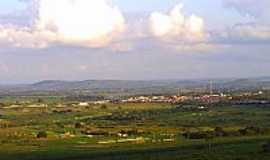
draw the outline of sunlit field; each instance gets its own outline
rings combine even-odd
[[[195,109],[184,109],[178,105],[158,103],[138,103],[116,104],[91,105],[83,107],[70,103],[63,105],[57,105],[50,101],[44,102],[32,104],[21,104],[8,106],[0,108],[1,118],[0,125],[1,157],[5,157],[5,159],[61,159],[65,160],[90,159],[191,159],[269,159],[269,153],[265,151],[264,146],[270,139],[270,123],[269,118],[270,112],[270,108],[251,106],[227,106],[223,104],[217,104],[205,110],[199,111]]]

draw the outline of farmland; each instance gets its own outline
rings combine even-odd
[[[180,104],[158,103],[123,103],[91,104],[84,106],[80,106],[75,102],[62,102],[61,99],[30,99],[24,100],[20,99],[15,101],[11,98],[7,98],[1,101],[3,101],[0,111],[0,145],[1,158],[14,160],[21,159],[63,159],[67,160],[88,159],[184,159],[269,159],[270,154],[263,146],[267,145],[270,138],[270,108],[266,106],[260,107],[253,105],[232,105],[216,104],[207,106],[202,110],[184,107]]]

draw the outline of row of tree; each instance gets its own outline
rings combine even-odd
[[[221,127],[216,127],[214,131],[206,131],[190,132],[186,132],[181,135],[187,139],[207,139],[217,137],[226,137],[243,136],[261,135],[269,133],[270,131],[268,128],[263,128],[251,126],[237,130],[233,131],[226,131]]]

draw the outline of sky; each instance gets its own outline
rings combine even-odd
[[[88,79],[141,80],[179,79],[224,78],[240,78],[266,76],[270,76],[270,17],[270,0],[146,0],[142,1],[126,0],[10,0],[0,0],[0,84],[29,83],[45,80],[84,80]]]

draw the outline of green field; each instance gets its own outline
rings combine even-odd
[[[270,141],[270,107],[224,105],[219,104],[207,106],[206,110],[199,110],[195,107],[191,108],[184,108],[180,105],[155,103],[113,104],[99,105],[79,106],[70,102],[66,103],[59,101],[52,100],[39,102],[20,102],[21,100],[15,104],[6,100],[0,110],[0,159],[9,160],[54,160],[111,159],[115,160],[130,159],[161,160],[165,159],[210,160],[255,160],[266,160],[270,159],[270,152],[264,150],[263,145]]]

